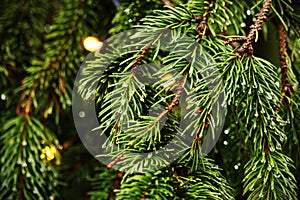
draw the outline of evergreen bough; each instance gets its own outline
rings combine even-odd
[[[80,0],[70,1],[12,1],[3,0],[0,17],[0,69],[1,97],[0,106],[5,112],[0,113],[1,128],[0,133],[1,172],[0,177],[1,187],[0,199],[50,199],[79,198],[79,188],[88,192],[91,199],[288,199],[295,199],[299,196],[300,142],[299,76],[300,72],[300,4],[295,0],[262,0],[256,1],[218,0],[162,1],[158,0],[144,1],[121,1],[111,25],[107,26],[112,15],[108,8],[112,3],[107,1]],[[108,137],[106,146],[108,153],[116,144],[119,150],[105,155],[112,160],[107,166],[100,165],[84,151],[79,144],[74,127],[70,128],[71,93],[77,71],[86,54],[81,44],[82,39],[90,35],[101,35],[103,40],[108,32],[114,35],[131,28],[136,28],[133,41],[140,41],[123,47],[127,53],[118,54],[120,41],[110,41],[110,48],[100,50],[81,72],[84,77],[77,90],[85,101],[95,101],[100,127]],[[151,152],[162,148],[179,133],[178,144],[180,151],[173,153],[181,157],[174,162],[153,156],[147,159],[129,156],[129,152]],[[213,150],[205,158],[201,149],[205,138],[209,137],[208,132],[225,122],[220,139]],[[154,84],[144,84],[135,77],[142,71],[147,78],[154,74],[159,77]],[[165,106],[163,113],[157,112],[155,116],[148,116],[148,111],[156,103]],[[191,120],[190,126],[183,130],[178,126],[185,117]],[[191,133],[193,142],[188,146],[179,140]],[[144,163],[150,163],[151,169],[144,168],[142,173],[136,173]],[[216,112],[211,108],[227,109],[226,118],[220,112]],[[171,40],[165,38],[163,32],[166,28],[171,34]],[[90,91],[96,84],[97,92],[93,98]],[[168,166],[153,171],[157,163]],[[169,45],[172,51],[160,49],[162,45]],[[116,172],[113,168],[119,165],[124,172]],[[150,63],[162,64],[158,71]],[[160,131],[162,118],[166,118],[164,126]],[[219,101],[214,95],[224,97]],[[53,155],[47,155],[45,151],[50,151]],[[183,89],[190,88],[191,94]],[[133,165],[123,165],[131,161]],[[103,27],[112,27],[109,31]],[[181,102],[185,96],[186,102]]]

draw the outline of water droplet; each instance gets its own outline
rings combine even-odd
[[[270,151],[272,152],[276,151],[275,150],[273,146],[270,146]]]
[[[234,169],[237,170],[238,170],[239,166],[238,165],[234,165]]]
[[[125,13],[129,13],[130,11],[129,7],[128,9],[127,7],[124,11]]]
[[[121,105],[124,105],[126,101],[127,100],[123,99],[120,101]]]
[[[243,28],[244,27],[246,27],[246,23],[242,22],[244,23],[242,23],[239,25]]]
[[[211,168],[213,169],[219,169],[219,167],[220,166],[216,165]]]
[[[276,178],[280,178],[280,174],[278,173],[279,174],[275,174],[274,177]]]
[[[275,85],[279,88],[280,87],[280,83],[277,81],[276,80]]]
[[[282,150],[281,145],[279,144],[277,144],[275,148],[278,150]]]
[[[259,115],[257,112],[253,115],[256,117],[260,116]]]
[[[223,143],[225,146],[229,144],[227,143],[229,142],[225,141]]]
[[[247,15],[251,15],[251,10],[247,10],[246,13]]]
[[[274,168],[274,163],[271,163],[271,167]]]
[[[254,191],[254,188],[252,187],[248,190],[253,191]]]
[[[129,19],[128,22],[130,23],[134,20],[131,19]]]
[[[25,162],[23,162],[22,165],[22,167],[27,167],[27,163]]]
[[[1,94],[1,100],[3,100],[3,101],[7,99],[5,98],[7,98],[5,94]]]
[[[261,179],[259,178],[262,178],[262,176],[260,172],[257,177],[257,178]]]
[[[35,194],[39,193],[38,192],[37,189],[34,189],[33,192]]]
[[[285,140],[283,139],[285,138],[281,137],[278,139],[282,142]]]
[[[271,171],[272,168],[271,165],[268,165],[267,170],[270,171]]]
[[[252,87],[252,88],[256,89],[258,87],[255,83]]]
[[[229,134],[229,129],[226,129],[224,132],[226,135]]]
[[[51,26],[48,24],[44,26],[44,30],[47,34],[48,33],[51,31]]]
[[[27,144],[27,143],[24,139],[22,142],[22,146],[26,146]]]
[[[259,198],[262,198],[264,195],[263,194],[259,194]]]
[[[245,84],[246,86],[246,82],[244,81],[240,84],[244,86]]]
[[[268,100],[272,100],[273,98],[272,99],[272,94],[271,93],[267,93],[267,98]]]

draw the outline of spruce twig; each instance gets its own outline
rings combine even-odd
[[[141,64],[144,57],[149,49],[149,45],[145,47],[142,51],[137,59],[136,59],[134,64],[130,72],[133,74],[135,74],[136,71]],[[121,117],[119,113],[117,119],[115,127],[116,131],[117,130],[119,129],[119,125],[120,117]]]
[[[178,84],[176,88],[176,93],[173,99],[169,105],[169,106],[166,107],[164,111],[161,112],[158,116],[156,121],[152,123],[151,124],[151,125],[146,128],[146,130],[142,135],[146,134],[147,130],[151,129],[154,125],[156,123],[160,121],[163,117],[171,112],[175,106],[179,104],[179,100],[181,96],[183,91],[183,87],[182,87],[184,80],[183,78]],[[112,168],[125,154],[128,150],[132,148],[132,146],[130,146],[125,150],[116,158],[110,163],[107,165],[107,169],[112,169]]]
[[[131,73],[135,73],[139,66],[140,66],[145,55],[149,49],[149,46],[148,46],[144,48],[141,53],[139,57],[139,58],[136,59],[135,64],[134,63],[132,70],[131,68]]]
[[[107,169],[112,169],[113,166],[123,157],[126,152],[125,150],[124,152],[123,152],[116,158],[110,163],[107,165]]]
[[[207,22],[208,24],[208,19],[210,14],[210,10],[213,5],[216,2],[213,0],[211,0],[210,3],[204,13],[203,16],[198,16],[197,15],[196,20],[199,22],[196,28],[197,31],[200,39],[206,35],[207,31],[209,31],[209,28]]]
[[[276,108],[276,113],[280,112],[279,111],[279,109],[283,100],[286,95],[289,96],[292,92],[292,88],[290,84],[287,79],[287,75],[288,67],[286,58],[287,48],[287,37],[285,32],[284,27],[281,21],[278,21],[277,26],[278,24],[278,29],[279,47],[280,57],[281,75],[282,84],[283,86],[281,92],[281,97],[278,104]]]
[[[246,38],[234,38],[229,40],[225,42],[225,45],[230,44],[233,42],[237,42],[237,41],[241,42],[242,41],[243,42],[240,47],[236,50],[236,55],[239,56],[244,56],[245,52],[246,54],[247,52],[250,57],[254,54],[253,47],[252,45],[256,37],[257,32],[261,30],[262,30],[262,26],[263,24],[266,20],[270,10],[270,6],[272,2],[272,0],[266,0],[263,4],[263,5],[259,13],[256,14],[256,19],[254,23],[250,26],[250,29],[248,34]]]

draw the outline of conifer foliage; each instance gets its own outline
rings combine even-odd
[[[291,199],[298,199],[300,175],[300,93],[299,88],[300,66],[300,4],[295,0],[208,0],[147,0],[121,1],[114,14],[108,11],[115,9],[109,1],[80,0],[59,2],[29,0],[12,2],[5,0],[6,9],[0,7],[0,53],[1,108],[6,111],[0,114],[0,138],[1,188],[0,199],[48,199],[81,198],[78,190],[69,188],[64,179],[84,185],[83,193],[91,199]],[[95,131],[100,129],[107,138],[102,147],[106,150],[105,156],[110,162],[105,166],[87,154],[79,143],[74,127],[70,128],[65,121],[71,122],[71,95],[76,74],[82,62],[86,66],[80,73],[83,78],[75,84],[76,92],[87,102],[94,101],[100,127],[89,127]],[[82,61],[87,54],[82,45],[82,40],[89,35],[107,37],[110,33],[112,39],[97,52],[92,53],[93,60]],[[209,152],[202,152],[206,141],[217,136],[219,130],[221,135],[215,147]],[[135,27],[134,34],[127,36],[133,40],[126,43],[118,34]],[[159,156],[154,153],[166,147],[166,153]],[[153,80],[151,84],[144,84],[140,78]],[[168,143],[173,140],[174,149],[167,149]],[[156,105],[161,105],[162,109],[155,110]],[[170,152],[177,160],[170,159]],[[146,158],[139,155],[148,153]],[[98,88],[92,96],[94,87]],[[192,142],[186,143],[187,138]]]

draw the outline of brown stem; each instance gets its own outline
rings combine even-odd
[[[207,130],[209,127],[209,123],[210,115],[207,115],[207,116],[204,121],[205,125],[204,126],[204,130]],[[203,129],[202,130],[200,126],[199,131],[198,129],[196,135],[195,139],[198,141],[201,141],[202,139],[203,138],[199,135],[201,134]],[[198,109],[196,113],[200,115],[202,114],[204,110],[201,108],[199,109]],[[199,125],[203,123],[203,121],[201,120]]]
[[[270,149],[269,148],[269,144],[268,139],[266,133],[264,133],[263,137],[264,145],[264,149],[266,157],[267,159],[269,157],[269,153]],[[265,160],[268,161],[268,159]]]
[[[140,66],[145,55],[149,49],[149,46],[148,46],[144,48],[141,53],[139,57],[139,58],[136,59],[136,61],[131,70],[132,73],[135,73],[138,67]]]
[[[126,152],[125,150],[122,154],[121,154],[115,159],[110,163],[107,165],[107,169],[112,169],[113,166],[123,157]]]
[[[168,114],[172,111],[175,106],[179,104],[179,101],[183,91],[183,87],[182,87],[184,80],[183,78],[178,84],[178,86],[176,88],[176,92],[175,96],[172,101],[165,109],[167,111],[166,114]]]
[[[109,195],[109,199],[108,197],[109,200],[113,199],[114,195],[114,191],[115,189],[119,189],[121,185],[121,181],[123,177],[123,172],[119,171],[115,180],[114,181],[114,189],[112,190],[111,191]]]
[[[268,14],[270,10],[270,6],[272,2],[272,0],[266,0],[263,4],[263,5],[259,13],[257,14],[256,15],[256,19],[255,21],[250,27],[249,33],[245,39],[236,39],[236,38],[228,40],[224,45],[229,44],[233,42],[239,41],[243,41],[243,43],[236,51],[236,55],[238,56],[242,55],[243,57],[245,53],[249,53],[247,54],[251,57],[254,54],[252,45],[256,37],[256,35],[257,31],[262,30],[262,26],[265,21],[266,21],[267,17]]]
[[[197,16],[196,18],[197,22],[198,20],[199,22],[196,28],[197,31],[200,39],[206,35],[209,30],[209,28],[207,24],[208,22],[208,18],[210,14],[210,10],[212,6],[215,2],[214,0],[211,0],[210,3],[204,13],[203,16]]]
[[[32,108],[32,104],[33,98],[35,94],[36,90],[40,83],[40,79],[38,79],[35,83],[32,89],[30,90],[29,95],[26,95],[25,92],[25,88],[22,92],[22,96],[20,100],[17,105],[16,110],[16,114],[19,115],[24,113],[27,118],[30,114],[31,116]],[[22,81],[22,85],[24,84]]]
[[[21,174],[19,178],[19,187],[20,193],[19,200],[23,200],[24,199],[23,195],[24,183],[24,176],[21,171]],[[19,170],[22,171],[22,169]]]
[[[166,6],[174,7],[174,5],[171,1],[167,0],[162,0],[162,3]]]
[[[54,91],[55,90],[51,90],[50,94],[52,98],[52,99],[59,111],[61,114],[63,111],[63,110],[60,103],[58,98]]]
[[[76,141],[78,141],[79,138],[77,134],[75,135],[69,140],[63,143],[62,148],[65,150],[72,146]]]
[[[286,95],[289,96],[292,92],[292,88],[287,79],[287,77],[288,67],[286,58],[287,48],[287,37],[285,32],[284,27],[281,21],[278,21],[277,26],[278,24],[278,29],[279,47],[280,57],[281,75],[282,84],[283,86],[281,92],[281,97],[278,104],[276,108],[276,113],[280,112],[279,111],[279,109],[283,100]]]

